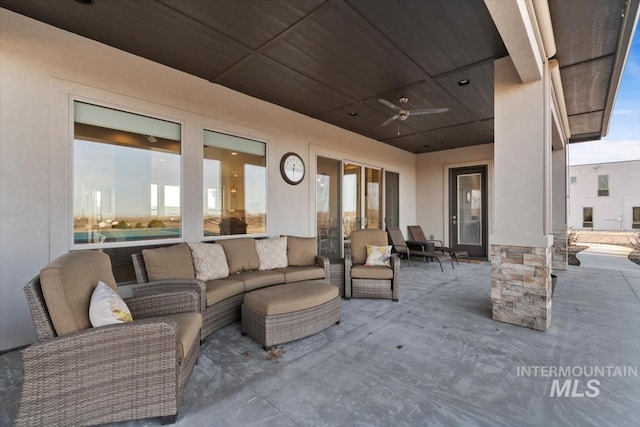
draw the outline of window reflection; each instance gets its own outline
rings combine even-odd
[[[85,244],[175,238],[181,235],[180,124],[75,101],[74,106],[73,184],[73,244]]]
[[[262,234],[267,232],[266,222],[267,186],[266,161],[266,143],[216,132],[204,130],[203,165],[204,210],[203,215],[204,236],[210,236],[244,234]]]

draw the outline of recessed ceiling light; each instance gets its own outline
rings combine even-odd
[[[235,156],[236,154],[237,156],[237,152],[231,152],[231,155]]]
[[[470,84],[470,80],[466,79],[460,79],[457,84],[460,86],[466,86]]]
[[[353,117],[358,115],[358,113],[354,111],[350,112],[348,114]]]

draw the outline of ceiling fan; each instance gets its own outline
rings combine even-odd
[[[384,99],[378,99],[381,103],[398,112],[397,113],[384,122],[381,126],[385,126],[395,120],[404,121],[410,116],[442,113],[447,112],[450,108],[442,108],[420,109],[411,110],[405,109],[405,106],[408,101],[408,97],[400,97],[398,100],[400,107]]]

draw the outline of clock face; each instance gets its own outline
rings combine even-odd
[[[281,163],[281,173],[284,179],[289,183],[294,185],[299,183],[303,180],[305,173],[305,166],[303,161],[297,154],[293,153],[288,153],[283,156]]]

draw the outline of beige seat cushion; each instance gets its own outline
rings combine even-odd
[[[150,281],[171,279],[195,279],[195,271],[191,251],[187,243],[183,243],[169,247],[152,249],[144,249],[142,253],[148,277]]]
[[[314,237],[309,238],[292,236],[287,236],[287,248],[288,266],[310,266],[315,265],[317,253],[317,239]]]
[[[388,241],[387,232],[383,230],[373,229],[366,229],[362,230],[359,230],[352,232],[350,237],[351,243],[351,255],[353,264],[364,264],[367,258],[366,245],[368,244],[378,246],[384,246],[388,245]]]
[[[330,301],[339,296],[339,291],[337,287],[322,282],[308,281],[274,286],[250,292],[245,295],[244,302],[245,305],[262,314],[267,315],[274,315],[290,313],[312,308]]]
[[[106,283],[120,296],[112,270],[109,255],[95,251],[79,251],[66,254],[54,260],[40,271],[40,278],[43,295],[54,327],[58,337],[91,327],[89,316],[89,309],[92,294],[99,281]]]
[[[238,239],[221,240],[218,243],[223,246],[229,268],[229,274],[232,274],[243,271],[256,270],[259,268],[260,264],[258,256],[253,238],[240,238]]]
[[[162,316],[162,318],[169,318],[175,320],[177,323],[177,354],[179,361],[182,361],[196,340],[199,340],[201,325],[202,327],[202,318],[200,313],[192,312]]]
[[[351,270],[351,277],[354,279],[393,279],[393,269],[389,267],[383,266],[353,266]]]
[[[229,279],[236,280],[240,280],[244,282],[245,291],[250,291],[268,286],[285,283],[285,278],[283,273],[273,270],[271,271],[247,271],[230,276]]]
[[[297,282],[311,280],[320,280],[324,279],[325,274],[324,269],[319,267],[313,266],[298,266],[296,267],[289,267],[275,270],[282,273],[283,273],[285,277],[285,283]]]
[[[207,306],[210,306],[216,303],[231,297],[245,292],[244,284],[242,280],[224,279],[217,279],[213,280],[206,281],[206,286]]]

